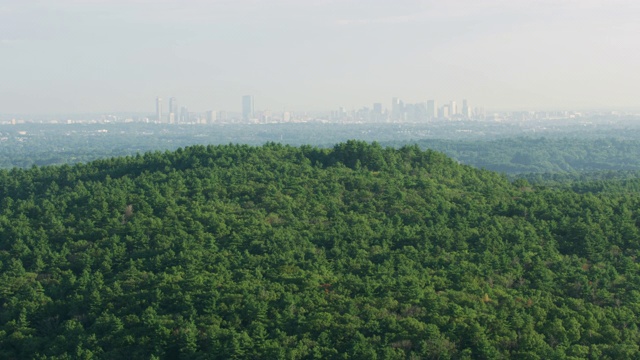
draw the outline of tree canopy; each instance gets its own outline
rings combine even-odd
[[[0,358],[65,359],[163,358],[216,359],[270,358],[277,359],[341,358],[348,359],[474,359],[515,358],[522,359],[637,358],[639,352],[640,278],[638,270],[640,201],[634,180],[618,184],[620,191],[541,187],[522,180],[510,181],[503,175],[462,165],[440,153],[410,145],[397,149],[350,140],[325,149],[308,146],[295,147],[271,143],[257,147],[245,145],[198,146],[95,161],[87,164],[0,170]]]

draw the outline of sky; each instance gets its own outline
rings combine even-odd
[[[155,97],[176,97],[179,104],[195,111],[219,110],[240,111],[242,95],[253,94],[256,110],[318,111],[342,108],[357,109],[378,102],[389,108],[392,96],[410,103],[436,99],[440,104],[453,100],[468,99],[470,105],[491,109],[536,110],[551,109],[640,108],[640,0],[221,0],[0,0],[0,113],[31,114],[101,112],[155,112]]]

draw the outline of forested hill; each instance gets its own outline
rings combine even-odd
[[[504,176],[462,165],[441,154],[413,146],[396,149],[352,141],[327,149],[269,144],[262,146],[195,146],[176,151],[102,160],[80,165],[0,170],[0,359],[256,359],[348,359],[496,359],[615,359],[638,358],[640,309],[639,242],[640,197],[636,192],[586,193],[532,187],[525,181],[509,182]]]

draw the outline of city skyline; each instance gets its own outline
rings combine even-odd
[[[640,30],[640,3],[630,0],[487,1],[455,0],[445,2],[426,0],[373,1],[355,0],[316,0],[305,2],[281,0],[223,2],[133,1],[59,0],[51,3],[7,0],[0,7],[0,113],[58,113],[126,111],[148,111],[148,99],[161,94],[176,94],[177,99],[187,99],[193,109],[236,109],[238,98],[250,92],[264,109],[324,110],[339,106],[352,109],[370,103],[370,99],[386,99],[411,93],[419,97],[405,99],[412,104],[425,99],[469,98],[489,109],[508,110],[579,108],[640,109],[640,52],[636,40]],[[165,113],[170,101],[165,97]]]
[[[113,111],[40,113],[20,114],[16,113],[0,112],[0,122],[15,119],[45,119],[84,118],[88,119],[134,117],[139,121],[172,124],[214,123],[219,122],[223,123],[240,121],[247,123],[280,122],[298,121],[301,115],[305,121],[314,120],[334,120],[342,118],[350,121],[356,119],[372,122],[413,122],[427,120],[450,120],[498,118],[512,114],[544,114],[550,114],[555,117],[559,114],[587,114],[636,115],[640,114],[640,109],[610,108],[572,108],[568,107],[515,109],[492,109],[476,103],[471,103],[466,99],[453,99],[444,101],[440,99],[419,99],[416,103],[406,102],[401,97],[393,97],[387,102],[375,102],[347,107],[335,105],[331,108],[317,110],[281,108],[275,109],[260,106],[256,107],[254,95],[244,95],[230,109],[213,107],[191,109],[186,106],[180,106],[177,97],[170,94],[166,96],[156,96],[153,110],[148,105],[145,111],[127,111],[123,109]],[[184,103],[190,103],[188,98]]]
[[[117,112],[74,114],[60,115],[13,116],[0,112],[0,124],[47,123],[57,124],[90,123],[126,123],[137,122],[175,125],[212,124],[263,124],[313,122],[334,123],[431,123],[439,121],[451,122],[468,120],[475,121],[516,121],[585,118],[608,116],[618,117],[623,116],[639,116],[640,112],[631,112],[615,110],[555,109],[517,111],[488,111],[481,105],[472,106],[467,99],[462,99],[460,107],[455,99],[440,103],[435,99],[422,100],[415,103],[406,102],[398,97],[391,98],[387,108],[382,102],[374,102],[371,107],[346,108],[342,106],[330,110],[320,111],[273,111],[269,109],[256,109],[253,95],[243,95],[240,100],[240,108],[229,111],[225,109],[209,109],[205,111],[191,111],[185,106],[179,107],[176,96],[168,96],[168,111],[164,107],[165,102],[162,96],[155,97],[155,108],[152,115],[150,111],[145,113]]]
[[[333,110],[326,110],[332,119],[351,117],[355,116],[365,118],[370,121],[414,121],[440,119],[471,119],[482,113],[484,117],[484,107],[470,108],[467,98],[462,100],[462,107],[458,109],[456,101],[452,100],[438,108],[436,100],[432,99],[415,103],[406,103],[398,97],[392,97],[390,107],[386,107],[380,102],[374,102],[371,107],[365,106],[350,109],[340,106],[337,111]],[[178,108],[176,96],[169,97],[169,111],[164,113],[162,96],[156,97],[154,122],[174,124],[179,123],[190,123],[193,119],[186,107]],[[247,122],[262,120],[274,113],[271,109],[256,109],[254,95],[243,95],[241,99],[241,105],[238,119]],[[201,118],[196,116],[195,122],[213,123],[219,120],[228,120],[227,110],[220,109],[216,110],[208,109],[209,110],[196,112],[205,117]],[[284,119],[291,117],[291,111],[283,108],[281,112]],[[236,113],[235,109],[231,109],[230,114]],[[353,114],[347,116],[348,112]]]
[[[452,115],[464,115],[468,117],[470,113],[479,108],[484,111],[500,113],[509,112],[523,112],[532,111],[536,112],[555,111],[610,111],[615,112],[633,110],[630,112],[640,111],[640,107],[635,108],[591,107],[574,108],[568,107],[533,108],[511,109],[499,108],[495,109],[487,108],[482,104],[469,105],[468,98],[456,98],[438,103],[439,99],[418,99],[415,103],[405,102],[401,97],[391,97],[388,107],[384,102],[375,101],[350,107],[346,107],[335,104],[330,108],[316,110],[302,109],[293,109],[286,107],[279,109],[273,109],[267,106],[255,108],[254,95],[242,95],[240,105],[228,108],[208,107],[197,109],[196,113],[220,112],[238,114],[244,121],[253,117],[255,113],[266,111],[285,112],[295,111],[300,112],[312,112],[317,113],[338,111],[355,111],[363,109],[369,109],[374,113],[382,113],[386,112],[393,117],[397,105],[421,106],[427,117],[432,118],[442,117],[443,108],[447,109],[448,113]],[[177,120],[184,116],[183,112],[188,111],[187,107],[178,108],[176,96],[169,96],[169,109],[165,116],[175,112]],[[162,97],[156,97],[155,119],[159,119],[158,112],[158,101],[163,102]],[[457,100],[462,100],[459,106]],[[119,113],[128,111],[115,111]]]
[[[163,124],[222,124],[233,123],[258,124],[300,122],[369,123],[427,123],[437,121],[458,121],[462,120],[483,121],[517,121],[553,119],[565,119],[598,116],[636,116],[639,114],[615,111],[601,111],[561,110],[495,111],[487,112],[483,106],[472,106],[467,99],[462,99],[460,107],[456,100],[450,100],[439,106],[437,100],[431,99],[414,103],[404,102],[400,97],[394,97],[390,99],[389,107],[385,107],[381,102],[374,102],[371,107],[366,106],[349,109],[341,106],[329,111],[310,112],[274,111],[267,109],[256,109],[253,95],[242,95],[239,111],[213,110],[190,112],[185,106],[178,110],[176,97],[169,97],[169,113],[164,113],[162,107],[162,97],[156,97],[156,114],[151,117],[138,117],[137,122],[150,122]],[[109,120],[122,121],[109,115]],[[130,117],[128,121],[134,121]]]

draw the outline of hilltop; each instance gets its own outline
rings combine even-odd
[[[395,149],[351,140],[328,149],[286,146],[272,143],[257,147],[244,145],[197,146],[71,165],[0,170],[0,358],[76,359],[153,358],[225,359],[242,358],[431,358],[435,359],[490,358],[635,358],[639,350],[640,278],[638,274],[640,198],[636,192],[591,192],[535,187],[523,180],[510,181],[503,175],[462,165],[440,153],[411,146]]]

